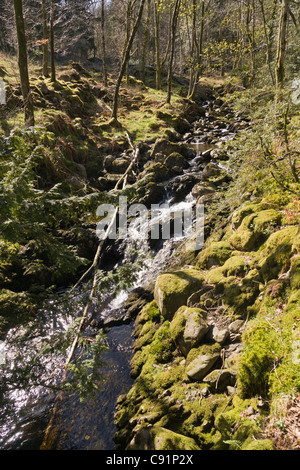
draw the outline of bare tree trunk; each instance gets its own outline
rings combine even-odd
[[[175,46],[176,32],[178,20],[179,12],[181,4],[181,0],[176,0],[174,8],[172,17],[171,30],[171,48],[169,62],[168,71],[167,86],[168,84],[167,95],[167,103],[171,102],[172,87],[173,67],[174,56],[175,50]]]
[[[288,19],[290,0],[282,0],[281,15],[280,14],[279,30],[277,48],[277,53],[275,73],[276,79],[276,89],[283,88],[284,83],[285,71],[285,60],[287,44]]]
[[[102,52],[103,68],[104,86],[107,87],[108,83],[107,70],[106,51],[105,31],[105,0],[101,0],[101,28],[102,48]]]
[[[49,40],[48,36],[47,17],[46,0],[42,0],[42,4],[43,24],[43,74],[45,77],[49,77],[48,58],[48,40]]]
[[[149,45],[150,30],[151,10],[151,0],[147,0],[147,14],[146,25],[145,29],[143,42],[142,46],[141,67],[141,79],[144,84],[145,82],[146,77],[145,73],[145,70],[147,59],[148,43]]]
[[[259,0],[259,1],[261,8],[263,23],[264,32],[266,43],[266,63],[268,67],[270,75],[273,85],[275,85],[275,81],[272,68],[271,65],[271,46],[270,37],[267,31],[267,24],[266,17],[265,13],[264,0]]]
[[[18,43],[18,63],[20,76],[21,86],[22,93],[24,101],[25,121],[25,126],[34,126],[34,111],[32,94],[30,88],[28,68],[27,44],[26,40],[25,25],[23,11],[23,5],[22,0],[14,0],[14,7],[16,27]]]
[[[56,76],[55,59],[54,55],[55,51],[54,44],[54,24],[55,4],[55,0],[51,0],[51,9],[50,28],[50,40],[51,60],[51,81],[54,82],[56,81]]]
[[[130,56],[131,49],[138,29],[142,18],[144,6],[146,0],[141,0],[139,8],[138,15],[129,39],[127,43],[126,49],[124,54],[120,71],[117,80],[114,93],[113,106],[112,115],[112,119],[117,122],[119,91],[123,77],[126,71],[126,69]]]
[[[203,41],[204,26],[205,16],[205,0],[201,0],[201,18],[199,36],[198,40],[195,32],[194,42],[195,40],[196,61],[196,65],[192,79],[190,83],[189,95],[187,96],[191,99],[194,97],[199,79],[202,63]]]
[[[160,50],[159,34],[160,18],[160,13],[157,5],[155,0],[154,1],[154,12],[155,34],[155,50],[156,72],[156,89],[161,89],[161,69]]]

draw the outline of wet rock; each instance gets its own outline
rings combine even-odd
[[[195,199],[197,199],[205,195],[209,195],[213,194],[216,190],[216,188],[214,184],[207,182],[200,182],[202,183],[197,183],[192,189],[192,194]]]
[[[220,176],[222,171],[221,170],[218,166],[212,163],[210,163],[206,165],[202,173],[201,178],[203,182],[211,177],[213,177]]]
[[[196,176],[192,175],[185,175],[176,178],[166,185],[166,190],[173,196],[171,202],[171,203],[178,202],[185,198],[191,191],[200,178]]]
[[[167,156],[175,152],[180,153],[181,153],[181,145],[170,141],[166,139],[157,139],[155,143],[151,152],[150,158],[153,159],[157,153],[161,153]]]
[[[165,189],[163,185],[154,182],[150,182],[143,186],[139,187],[137,191],[137,201],[135,202],[138,202],[147,206],[147,207],[151,205],[152,204],[158,204],[164,198],[165,194]]]

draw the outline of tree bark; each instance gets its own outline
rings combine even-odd
[[[161,69],[160,50],[159,32],[160,20],[160,13],[158,9],[158,7],[155,0],[154,1],[154,13],[155,35],[155,50],[156,72],[156,89],[161,89]]]
[[[50,39],[51,59],[51,81],[54,82],[56,81],[56,75],[55,58],[54,53],[55,55],[54,38],[54,25],[55,5],[55,0],[51,0],[51,10],[50,29]]]
[[[167,86],[168,84],[167,95],[167,101],[168,105],[171,101],[172,88],[173,66],[175,47],[176,34],[179,12],[181,4],[181,0],[176,0],[174,8],[172,17],[171,30],[171,48],[169,62],[168,71]]]
[[[42,5],[43,25],[43,74],[46,78],[49,77],[48,60],[48,40],[49,40],[48,36],[47,17],[46,0],[42,0]]]
[[[195,69],[192,71],[190,81],[188,98],[192,99],[194,97],[199,79],[202,63],[203,41],[204,26],[205,16],[205,0],[201,0],[201,15],[199,36],[197,39],[196,28],[196,0],[195,1],[194,10],[193,29],[193,39],[196,56],[196,60]]]
[[[25,29],[25,25],[23,11],[23,5],[22,0],[14,0],[14,7],[16,27],[18,44],[18,63],[20,76],[21,86],[22,93],[24,101],[25,121],[25,126],[34,126],[34,111],[32,94],[30,88],[28,66],[27,46]]]
[[[284,84],[285,72],[285,60],[287,44],[288,19],[290,0],[282,0],[282,4],[280,17],[278,38],[277,49],[276,66],[275,70],[276,82],[276,88],[278,89],[283,88]]]
[[[105,0],[101,0],[101,30],[102,46],[102,50],[103,70],[104,86],[107,87],[108,83],[107,71],[106,50],[105,29]]]
[[[131,49],[138,29],[141,21],[144,7],[146,0],[141,0],[137,17],[129,39],[127,43],[120,70],[119,75],[116,82],[114,94],[112,114],[112,120],[117,121],[118,110],[118,106],[119,92],[122,80],[126,71],[126,69],[130,56]]]

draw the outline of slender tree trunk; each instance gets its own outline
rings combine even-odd
[[[48,40],[49,40],[48,36],[47,17],[46,0],[42,0],[42,4],[43,24],[43,74],[45,77],[49,77],[48,58]]]
[[[144,84],[145,82],[146,76],[145,67],[146,69],[147,55],[148,47],[150,34],[150,30],[151,10],[151,0],[147,0],[147,15],[146,24],[143,41],[142,47],[141,64],[141,79]]]
[[[56,75],[55,58],[54,53],[55,55],[54,40],[54,25],[55,5],[55,0],[51,0],[51,9],[50,28],[50,40],[51,60],[51,81],[54,82],[56,81]]]
[[[181,5],[181,0],[176,0],[174,8],[172,17],[171,30],[171,48],[169,62],[168,71],[167,86],[168,84],[167,95],[167,103],[171,103],[172,85],[173,69],[173,65],[175,49],[175,45],[176,35],[177,25],[180,7]]]
[[[264,32],[266,43],[266,63],[268,67],[270,75],[273,85],[275,85],[275,81],[273,71],[271,65],[271,49],[270,36],[268,35],[267,28],[267,24],[266,17],[265,13],[264,0],[259,0],[261,8],[263,23]]]
[[[160,50],[159,32],[160,22],[160,13],[158,9],[158,7],[155,0],[154,1],[154,13],[155,35],[155,51],[156,73],[156,89],[161,89],[161,69]]]
[[[191,95],[194,83],[194,78],[197,66],[196,61],[195,53],[197,41],[196,23],[197,19],[197,0],[193,0],[192,3],[192,38],[190,50],[190,59],[191,63],[190,68],[190,77],[189,84],[188,97],[192,96]],[[188,20],[187,22],[187,27],[188,25]]]
[[[20,76],[21,86],[22,93],[24,101],[25,121],[25,126],[34,126],[34,113],[33,100],[30,88],[28,66],[27,46],[25,29],[25,25],[23,11],[23,5],[22,0],[14,0],[14,7],[16,27],[18,43],[18,63]]]
[[[201,0],[201,16],[199,36],[198,40],[196,34],[194,40],[195,41],[196,61],[196,65],[193,77],[193,81],[190,85],[190,88],[188,97],[191,99],[194,97],[196,91],[202,65],[203,42],[204,27],[205,17],[205,0]]]
[[[118,108],[118,104],[119,92],[122,80],[126,71],[126,69],[130,56],[131,49],[138,29],[142,18],[144,6],[146,0],[141,0],[137,17],[129,39],[126,48],[122,62],[121,67],[119,74],[115,87],[113,103],[112,118],[115,121],[117,121]]]
[[[275,70],[276,82],[276,89],[283,88],[285,75],[285,60],[287,44],[288,19],[290,0],[282,0],[281,14],[280,17],[278,38],[277,49],[276,66]]]
[[[105,0],[101,0],[101,29],[102,49],[103,70],[104,86],[107,87],[108,83],[107,69],[106,52],[105,28]]]

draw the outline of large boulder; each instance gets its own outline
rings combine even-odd
[[[251,251],[256,249],[280,223],[283,215],[280,212],[273,209],[268,209],[252,214],[248,215],[244,218],[234,234],[233,234],[229,240],[233,247],[241,251]]]
[[[165,319],[170,320],[172,319],[175,313],[181,305],[186,305],[187,300],[192,293],[200,289],[203,279],[203,273],[195,269],[191,268],[190,269],[180,270],[173,272],[163,274],[157,277],[154,292],[154,296],[161,313]]]
[[[232,252],[232,248],[229,242],[223,241],[213,242],[200,252],[197,258],[197,267],[201,269],[208,269],[216,265],[223,265],[227,259],[231,256]]]
[[[157,139],[153,147],[150,157],[152,159],[154,159],[155,155],[159,153],[167,156],[175,152],[177,153],[181,153],[181,145],[170,141],[166,139]]]
[[[192,348],[196,348],[200,343],[202,339],[207,332],[209,328],[206,317],[208,316],[205,311],[199,308],[190,308],[186,306],[182,306],[177,310],[171,323],[170,324],[170,333],[174,343],[178,346],[182,353],[186,356]]]

